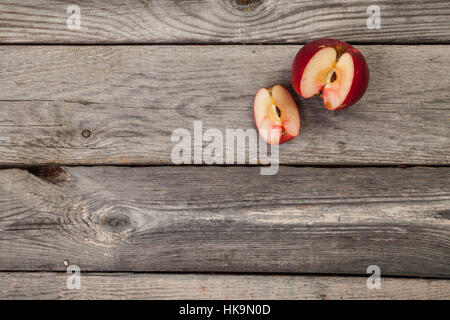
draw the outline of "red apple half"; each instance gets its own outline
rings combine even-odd
[[[290,140],[297,136],[300,131],[300,115],[296,103],[287,89],[280,85],[276,85],[270,88],[262,88],[257,91],[254,101],[254,116],[256,125],[261,136],[269,144],[281,144]]]
[[[292,68],[292,84],[296,92],[305,98],[309,98],[313,96],[318,95],[322,97],[326,108],[330,110],[338,110],[346,108],[354,104],[362,98],[368,86],[369,80],[369,70],[364,57],[361,53],[350,45],[342,41],[333,39],[319,39],[309,43],[299,50],[294,60]]]

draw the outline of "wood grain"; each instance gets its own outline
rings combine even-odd
[[[349,0],[344,3],[330,0],[303,1],[283,0],[144,0],[89,0],[67,1],[55,0],[49,1],[37,0],[1,0],[0,5],[0,41],[4,43],[242,43],[304,43],[314,38],[331,37],[364,43],[384,42],[395,43],[428,43],[433,42],[450,43],[450,4],[447,0],[409,1],[405,0],[395,1],[383,0],[375,1]],[[71,30],[67,29],[67,8],[73,4],[78,4],[81,10],[81,30]],[[381,8],[381,28],[377,30],[369,30],[366,23],[368,7],[375,4]]]
[[[195,299],[245,300],[264,299],[276,300],[287,299],[324,299],[328,300],[347,299],[440,299],[445,300],[450,298],[450,280],[412,279],[382,277],[381,289],[367,290],[366,277],[295,276],[243,275],[171,274],[88,273],[81,275],[81,288],[77,290],[68,290],[66,286],[67,275],[59,273],[8,273],[0,272],[0,299],[162,299]]]
[[[225,137],[226,129],[254,129],[252,105],[256,89],[280,83],[290,88],[290,64],[299,47],[292,46],[0,46],[0,165],[79,164],[172,164],[171,153],[176,143],[171,141],[172,132],[178,128],[188,129],[193,136],[194,121],[202,120],[204,133],[209,128],[218,128]],[[381,46],[357,46],[366,55],[371,71],[371,80],[367,94],[358,104],[347,110],[336,112],[327,111],[318,98],[298,101],[302,120],[302,131],[299,137],[280,147],[280,164],[405,164],[448,165],[450,157],[449,121],[450,81],[450,46]],[[202,161],[193,154],[191,159]],[[248,155],[248,148],[241,153]]]
[[[383,275],[394,275],[450,278],[449,168],[338,168],[282,167],[276,176],[260,176],[258,167],[94,167],[43,168],[30,170],[8,169],[0,172],[0,269],[23,271],[65,271],[65,263],[76,264],[84,271],[211,272],[240,272],[365,274],[368,265],[378,265]]]

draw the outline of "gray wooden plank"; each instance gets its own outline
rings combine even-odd
[[[65,271],[65,263],[75,264],[85,271],[114,271],[263,272],[365,274],[368,265],[378,265],[384,275],[395,275],[450,278],[449,168],[338,168],[282,167],[276,176],[260,176],[258,167],[99,167],[44,168],[28,171],[16,169],[0,170],[0,270],[14,270]]]
[[[445,300],[450,298],[450,280],[443,280],[382,277],[380,289],[367,289],[366,277],[304,276],[234,275],[180,274],[140,274],[118,273],[81,273],[81,289],[67,289],[66,283],[68,275],[60,273],[26,273],[18,272],[10,273],[0,272],[0,299],[163,299],[223,299],[228,300],[237,299],[241,300],[268,299],[274,300],[283,299],[324,299],[328,300],[351,299],[431,299]]]
[[[412,1],[402,0],[393,2],[386,0],[377,1],[349,0],[344,3],[329,0],[311,1],[276,0],[191,0],[187,1],[167,0],[110,0],[106,2],[101,0],[83,0],[75,1],[55,0],[51,1],[35,0],[1,0],[0,5],[0,41],[4,43],[191,43],[237,43],[241,42],[254,43],[303,43],[313,38],[332,37],[367,43],[375,42],[411,43],[450,42],[450,3],[445,0]],[[369,30],[367,26],[368,7],[375,4],[381,8],[381,29]],[[79,5],[81,13],[81,25],[79,30],[72,30],[67,27],[67,20],[71,14],[67,14],[67,8],[74,4]]]
[[[171,152],[176,143],[171,141],[172,132],[178,128],[188,129],[193,136],[194,120],[203,121],[203,132],[211,128],[217,128],[225,135],[226,129],[244,129],[255,128],[253,118],[253,99],[257,89],[280,83],[290,88],[290,69],[292,60],[299,48],[294,46],[6,46],[0,46],[0,165],[75,164],[171,164]],[[450,142],[449,138],[450,64],[450,46],[358,46],[366,56],[371,70],[371,80],[367,94],[358,105],[340,112],[327,111],[318,98],[298,101],[303,124],[300,136],[280,147],[280,164],[449,164]],[[82,136],[84,130],[91,131],[88,139]]]

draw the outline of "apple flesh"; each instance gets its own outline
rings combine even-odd
[[[287,89],[280,85],[276,85],[270,88],[262,88],[257,91],[254,102],[254,116],[256,125],[261,136],[269,144],[281,144],[290,140],[297,136],[300,131],[300,115],[296,103]]]
[[[361,99],[367,89],[369,81],[369,70],[364,57],[361,53],[350,45],[342,41],[333,39],[319,39],[309,43],[299,50],[294,60],[292,67],[292,84],[296,92],[306,99],[316,95],[323,97],[325,107],[331,110],[338,110],[346,108],[354,104]]]

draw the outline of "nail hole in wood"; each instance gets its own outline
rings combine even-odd
[[[89,138],[91,134],[92,133],[88,130],[83,130],[81,134],[84,138]]]

